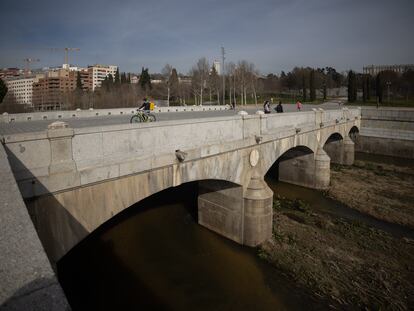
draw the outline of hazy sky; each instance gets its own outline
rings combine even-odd
[[[54,51],[47,48],[76,47],[82,50],[70,53],[70,63],[84,66],[97,63],[120,65],[121,71],[139,72],[142,66],[149,67],[150,72],[159,72],[167,62],[185,74],[199,58],[206,57],[210,62],[220,58],[220,46],[225,46],[227,60],[236,62],[243,59],[253,62],[262,73],[278,73],[282,70],[290,70],[295,66],[325,67],[332,66],[341,71],[351,69],[361,71],[364,64],[391,64],[414,63],[414,0],[226,0],[118,0],[63,0],[0,0],[0,24],[2,31],[0,46],[0,67],[24,67],[23,59],[29,57],[38,58],[42,61],[33,67],[62,65],[64,52]]]

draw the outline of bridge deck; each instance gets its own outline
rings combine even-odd
[[[163,121],[189,119],[200,118],[204,118],[236,115],[238,111],[243,110],[247,111],[249,114],[253,114],[262,107],[259,104],[257,108],[253,106],[239,108],[235,111],[231,110],[213,111],[174,112],[164,113],[155,113],[157,117],[157,121]],[[128,124],[131,116],[131,115],[117,115],[81,118],[63,119],[72,128],[77,128],[92,127],[109,125]],[[33,121],[22,122],[0,123],[0,136],[5,135],[21,133],[37,132],[46,130],[48,125],[54,121],[52,120],[31,120]],[[309,111],[313,108],[318,107],[325,109],[337,109],[339,104],[333,103],[326,103],[321,105],[304,105],[303,111]],[[291,112],[296,111],[296,106],[291,104],[284,104],[284,108],[285,112]]]

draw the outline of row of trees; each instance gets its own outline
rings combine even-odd
[[[353,72],[339,73],[332,67],[319,68],[301,67],[296,67],[291,71],[286,73],[282,71],[280,75],[272,74],[262,77],[253,63],[244,60],[236,63],[230,62],[226,64],[225,86],[226,84],[225,96],[226,104],[233,103],[244,106],[247,102],[258,104],[259,98],[263,97],[284,96],[291,98],[300,98],[304,101],[314,101],[318,98],[326,99],[330,89],[348,88],[348,97],[350,102],[357,101],[357,94],[362,94],[362,101],[369,101],[375,95],[382,103],[385,89],[395,96],[407,99],[413,98],[413,71],[408,71],[400,75],[392,71],[385,71],[374,77]],[[118,79],[119,73],[113,79],[109,77],[102,85],[98,92],[96,104],[110,105],[108,98],[115,97],[120,106],[137,105],[137,101],[141,101],[142,97],[149,97],[166,100],[168,104],[181,105],[189,102],[199,105],[209,102],[222,103],[223,95],[223,76],[218,73],[213,65],[208,62],[206,58],[200,58],[192,67],[187,76],[179,74],[175,68],[169,64],[165,65],[160,74],[152,74],[158,83],[151,84],[151,78],[148,68],[142,68],[138,85],[131,85],[129,75],[122,73]]]
[[[350,70],[347,78],[348,94],[348,101],[352,103],[358,100],[358,93],[362,93],[361,99],[364,103],[372,100],[374,95],[378,103],[383,103],[385,94],[388,102],[391,97],[395,100],[403,100],[407,101],[414,98],[414,70],[408,70],[401,74],[390,70],[382,71],[373,77],[373,76],[366,74],[358,74]]]
[[[244,60],[236,63],[230,62],[226,64],[224,77],[217,72],[216,67],[209,63],[206,58],[200,58],[192,67],[187,75],[180,74],[172,65],[166,64],[160,73],[150,75],[148,68],[142,68],[138,83],[131,85],[131,74],[117,71],[114,77],[110,75],[102,82],[102,86],[94,91],[85,91],[79,73],[77,77],[76,90],[70,93],[62,94],[64,105],[67,109],[77,109],[123,107],[130,107],[139,105],[143,97],[166,100],[168,105],[172,105],[216,103],[221,104],[224,96],[226,104],[234,103],[238,105],[245,105],[249,103],[257,104],[261,100],[272,97],[283,97],[313,102],[318,98],[327,99],[328,90],[347,86],[349,102],[355,102],[359,97],[364,101],[370,101],[375,96],[381,104],[385,94],[398,98],[410,99],[414,98],[414,71],[408,71],[402,74],[391,71],[384,71],[374,77],[349,71],[346,75],[338,72],[332,67],[319,68],[301,67],[296,67],[290,72],[281,71],[280,75],[272,74],[262,77],[253,63]],[[7,91],[6,85],[0,81],[0,102]],[[223,91],[223,77],[226,87]]]

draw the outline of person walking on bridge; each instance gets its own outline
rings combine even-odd
[[[279,102],[275,109],[277,113],[283,113],[283,108],[282,103],[280,100]]]
[[[296,104],[297,110],[300,111],[301,111],[302,107],[302,103],[298,100]]]
[[[266,114],[270,114],[271,112],[270,108],[270,104],[268,100],[267,99],[264,103],[264,113]]]

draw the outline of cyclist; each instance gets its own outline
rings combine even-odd
[[[137,109],[140,110],[144,110],[145,112],[149,112],[150,110],[150,103],[146,97],[144,99],[143,97],[143,102],[141,106]]]

